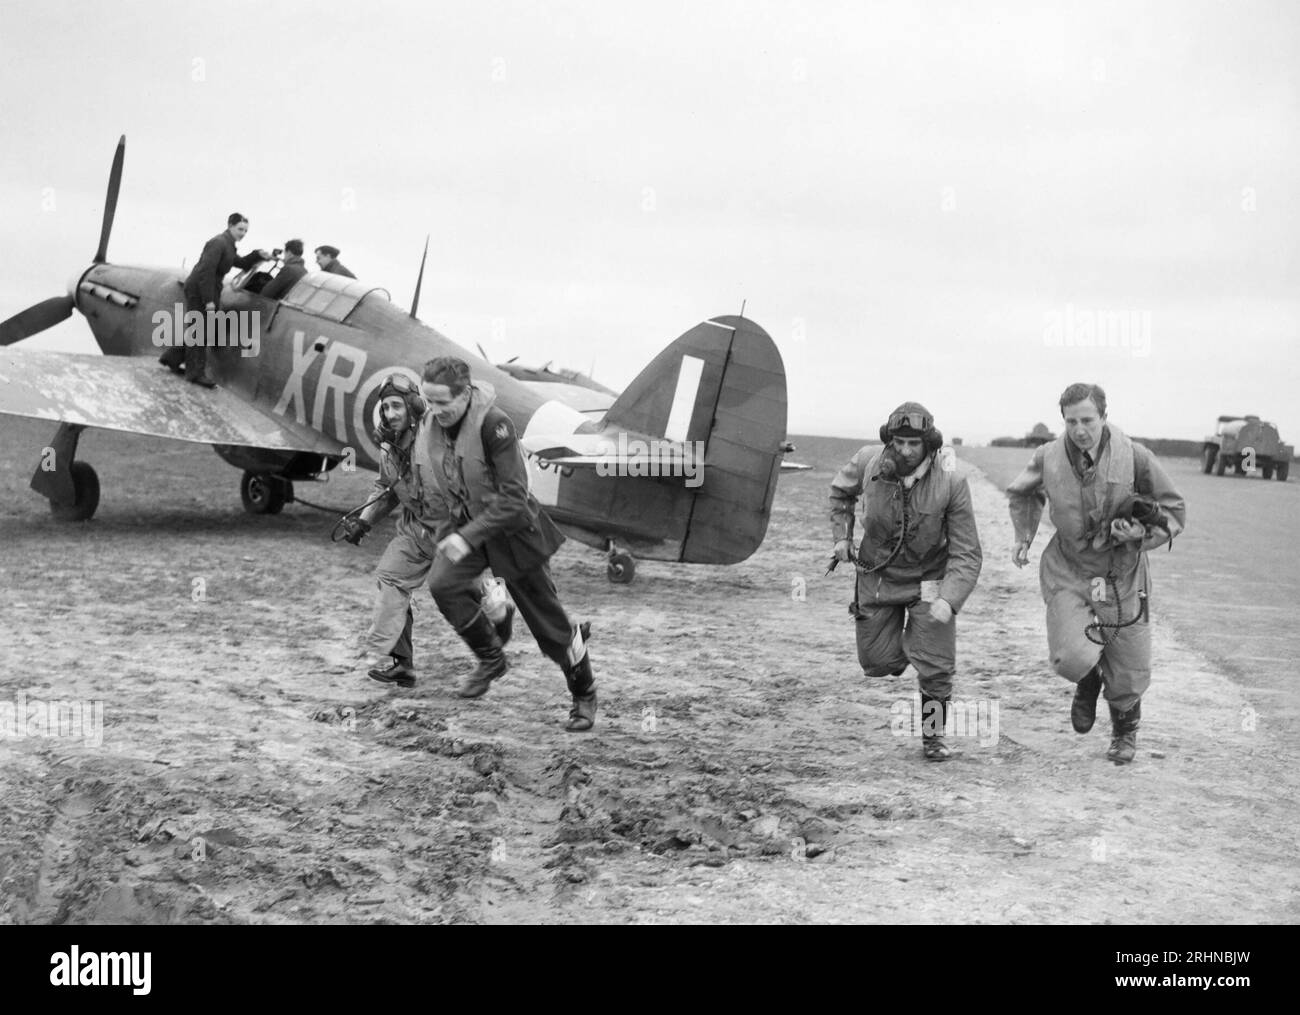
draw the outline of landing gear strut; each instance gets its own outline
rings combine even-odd
[[[631,553],[618,547],[616,543],[611,539],[608,543],[607,577],[610,582],[618,584],[630,584],[634,580],[636,567],[634,558]]]
[[[293,502],[293,488],[291,482],[269,473],[244,471],[241,483],[241,497],[245,510],[253,514],[277,514],[281,512],[286,502]]]
[[[84,521],[91,518],[98,506],[100,490],[97,474],[89,464],[74,460],[80,435],[85,428],[81,425],[62,423],[50,446],[44,449],[39,463],[31,481],[31,488],[48,499],[53,516],[59,521]]]

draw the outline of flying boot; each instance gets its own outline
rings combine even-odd
[[[579,635],[583,654],[579,663],[564,665],[563,670],[568,688],[572,696],[573,702],[565,728],[569,732],[588,732],[594,725],[597,707],[597,697],[587,644],[590,628],[589,623],[583,622],[579,627]]]
[[[1127,764],[1134,760],[1136,752],[1136,736],[1141,716],[1140,699],[1126,712],[1121,712],[1112,704],[1110,708],[1113,730],[1111,743],[1107,753],[1107,758],[1118,764]]]
[[[511,639],[513,631],[513,623],[516,612],[516,608],[514,602],[507,602],[504,618],[494,624],[495,629],[502,646],[508,644]]]
[[[463,677],[457,682],[457,694],[468,699],[478,697],[486,693],[491,683],[505,673],[508,667],[501,640],[496,627],[480,609],[467,627],[458,632],[479,661],[477,668],[470,674]]]
[[[950,708],[950,698],[937,698],[921,691],[921,714],[923,745],[923,756],[930,761],[945,761],[953,756],[953,752],[946,744],[943,736],[947,726]],[[931,701],[940,706],[932,712],[927,706]],[[937,725],[938,733],[932,732]]]
[[[1099,661],[1076,685],[1076,689],[1071,706],[1071,722],[1076,733],[1083,734],[1089,732],[1095,723],[1097,702],[1102,687],[1101,666]]]

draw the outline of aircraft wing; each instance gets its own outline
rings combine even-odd
[[[545,398],[558,401],[583,414],[597,418],[602,417],[615,400],[615,396],[578,385],[557,382],[539,381],[524,381],[525,385]]]
[[[334,455],[342,453],[342,444],[305,426],[266,414],[226,388],[202,389],[163,369],[153,358],[74,354],[0,347],[0,413],[205,444],[219,444]]]

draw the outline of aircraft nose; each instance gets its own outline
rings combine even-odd
[[[80,268],[73,274],[68,277],[65,290],[67,295],[72,298],[74,305],[76,305],[80,282],[90,268]]]

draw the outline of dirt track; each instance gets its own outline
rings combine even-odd
[[[595,735],[565,735],[563,680],[523,634],[511,646],[512,671],[481,701],[456,699],[450,685],[470,660],[425,597],[416,620],[418,687],[388,692],[339,663],[366,619],[383,528],[358,549],[327,542],[328,516],[296,506],[277,518],[250,518],[238,507],[237,474],[204,448],[90,432],[81,445],[105,487],[99,515],[88,525],[58,526],[26,484],[50,426],[4,420],[0,475],[0,604],[6,629],[0,700],[101,699],[104,712],[102,747],[65,737],[0,740],[0,922],[500,922],[864,921],[883,922],[1292,922],[1296,921],[1294,726],[1242,721],[1260,691],[1230,680],[1221,664],[1176,639],[1176,628],[1157,613],[1155,670],[1136,764],[1119,769],[1104,761],[1105,722],[1084,738],[1068,728],[1069,686],[1048,672],[1036,575],[1009,565],[1010,530],[1002,494],[977,472],[971,480],[987,559],[979,588],[960,617],[958,699],[998,706],[997,736],[959,738],[960,757],[943,766],[923,763],[918,739],[891,733],[891,709],[914,692],[914,675],[867,681],[853,659],[848,573],[825,578],[825,487],[852,442],[804,439],[798,456],[816,470],[783,478],[767,543],[749,562],[726,569],[641,563],[635,586],[609,586],[599,556],[570,544],[554,565],[565,604],[591,621],[602,708]],[[299,490],[311,500],[348,507],[362,496],[368,476]],[[1176,610],[1178,596],[1160,558],[1154,576]],[[1295,656],[1295,633],[1275,656]]]

